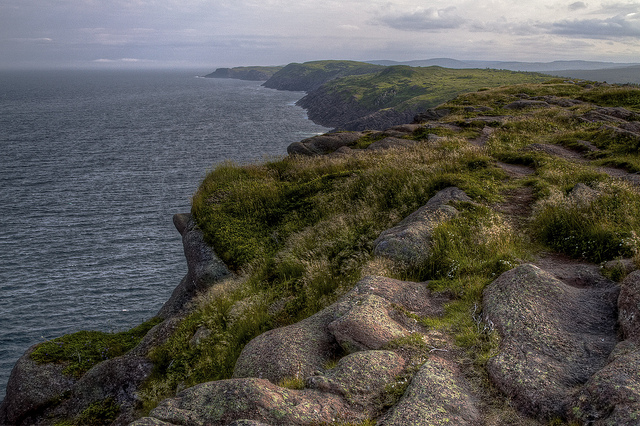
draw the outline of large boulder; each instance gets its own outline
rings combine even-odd
[[[448,204],[455,201],[472,201],[463,191],[456,187],[450,187],[440,191],[423,206],[400,222],[397,226],[382,232],[374,242],[374,255],[387,258],[400,262],[412,265],[416,265],[426,260],[429,256],[432,233],[437,226],[447,220],[451,219],[459,213],[457,209]]]
[[[616,304],[618,290],[614,283],[590,287],[588,281],[581,282],[575,281],[570,285],[534,265],[525,264],[504,273],[486,288],[483,295],[484,313],[489,324],[497,329],[502,339],[499,354],[490,360],[487,367],[490,379],[504,393],[513,400],[514,404],[526,414],[544,419],[564,416],[568,409],[570,394],[607,364],[608,357],[617,343],[616,332]]]

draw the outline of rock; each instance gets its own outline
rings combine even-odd
[[[408,281],[402,281],[385,277],[371,276],[367,276],[357,283],[352,292],[358,294],[369,294],[376,295],[413,313],[420,316],[440,316],[444,314],[444,310],[443,305],[449,301],[447,297],[440,295],[433,295],[427,286],[427,283],[423,283]]]
[[[627,276],[622,283],[618,302],[620,327],[624,338],[640,344],[640,271],[635,271]]]
[[[197,226],[190,214],[179,214],[174,216],[174,224],[182,236],[183,247],[188,269],[187,274],[175,289],[170,298],[156,315],[163,318],[184,314],[188,303],[198,292],[206,290],[214,284],[233,275],[227,267],[218,257],[210,246],[205,242],[203,233]]]
[[[404,335],[409,329],[409,325],[401,323],[403,315],[390,314],[390,307],[393,303],[419,315],[440,314],[447,299],[441,296],[432,297],[430,292],[423,283],[406,282],[382,277],[366,277],[339,301],[310,317],[292,325],[268,331],[250,341],[242,351],[236,363],[233,378],[257,377],[267,379],[276,384],[286,378],[296,377],[303,378],[312,375],[314,371],[321,371],[328,362],[343,352],[338,341],[352,350],[368,349],[381,346],[390,339]],[[377,313],[374,309],[384,306],[386,310]],[[374,318],[377,323],[366,323]]]
[[[462,190],[455,187],[450,187],[439,192],[427,202],[427,204],[416,211],[403,220],[396,226],[381,233],[379,237],[374,241],[374,255],[384,257],[400,262],[416,265],[428,258],[430,251],[430,241],[431,235],[436,226],[458,214],[458,210],[447,204],[453,201],[472,201]]]
[[[409,331],[393,320],[390,314],[392,309],[390,302],[376,295],[364,295],[359,297],[353,307],[346,313],[329,324],[328,328],[343,349],[348,353],[372,349],[380,349],[391,340],[409,335]]]
[[[359,132],[337,132],[320,135],[305,139],[299,142],[295,142],[289,145],[286,152],[290,155],[303,155],[307,156],[322,155],[330,153],[344,146],[348,146],[353,144],[364,135]]]
[[[319,370],[340,351],[338,344],[333,336],[327,329],[327,325],[333,321],[340,315],[346,313],[351,305],[347,303],[338,303],[331,306],[298,323],[268,331],[250,341],[243,349],[235,365],[233,377],[238,378],[256,377],[269,380],[273,383],[277,383],[286,378],[296,377],[303,378],[311,375],[313,371]]]
[[[197,347],[201,344],[203,340],[205,340],[211,336],[211,331],[205,327],[203,326],[202,326],[198,328],[189,342],[189,346],[192,348],[196,348]]]
[[[71,418],[77,415],[91,404],[111,397],[120,408],[120,415],[112,425],[125,425],[136,419],[134,414],[136,406],[141,400],[138,395],[138,390],[151,373],[152,363],[145,357],[125,356],[119,357],[107,360],[95,366],[81,377],[71,392],[71,396],[59,405],[53,412],[55,417],[64,418]]]
[[[396,377],[402,373],[406,361],[400,356],[390,351],[366,351],[355,353],[341,358],[336,367],[323,374],[311,376],[306,379],[306,387],[342,396],[352,404],[373,409],[372,402],[384,389],[386,385],[393,383]]]
[[[580,288],[568,285],[547,272],[531,264],[525,264],[504,273],[486,288],[483,294],[484,313],[490,325],[495,326],[501,337],[500,353],[489,361],[487,367],[490,379],[504,393],[511,398],[515,405],[526,414],[543,419],[564,416],[568,408],[567,403],[569,394],[607,364],[607,358],[617,343],[616,334],[616,302],[618,291],[613,282],[609,286],[589,287],[586,282]]]
[[[504,109],[511,110],[520,110],[528,108],[534,108],[551,107],[548,103],[544,101],[525,99],[520,99],[522,100],[515,101],[504,106]]]
[[[572,189],[569,193],[569,199],[575,203],[580,206],[587,206],[591,204],[591,202],[598,198],[601,193],[593,189],[583,183],[577,183]]]
[[[613,425],[630,426],[640,424],[640,348],[628,342],[622,342],[616,347],[617,357],[612,355],[613,361],[594,375],[577,394],[573,399],[568,414],[570,418],[578,421],[582,424],[597,426]]]
[[[62,373],[65,365],[61,364],[39,364],[31,359],[31,353],[36,349],[36,344],[26,351],[24,355],[18,360],[12,371],[8,381],[6,395],[0,406],[0,425],[31,424],[40,413],[59,402],[60,397],[71,390],[77,380]]]
[[[407,390],[401,399],[377,424],[381,426],[408,426],[459,425],[473,425],[480,424],[480,415],[476,406],[477,404],[462,376],[453,363],[439,358],[430,358],[413,378]]]
[[[429,109],[414,116],[413,123],[422,123],[428,121],[436,121],[441,119],[450,114],[451,111],[449,109],[441,108],[439,109]]]
[[[349,407],[342,397],[334,394],[321,392],[314,389],[294,390],[278,387],[267,380],[254,378],[232,379],[205,383],[182,391],[176,397],[162,401],[156,408],[152,410],[149,417],[155,418],[171,424],[186,425],[226,425],[239,419],[275,425],[302,425],[332,423],[337,419],[346,420],[360,420],[367,415]],[[154,425],[153,420],[143,419],[133,423],[131,426]]]
[[[417,142],[414,140],[405,139],[394,137],[386,137],[386,138],[376,141],[372,143],[366,148],[369,150],[383,150],[392,148],[405,147],[403,148],[414,146]]]
[[[623,259],[617,259],[605,262],[603,266],[604,270],[617,270],[622,273],[623,277],[639,269],[638,268],[634,260],[630,258]]]

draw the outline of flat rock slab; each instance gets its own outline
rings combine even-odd
[[[526,414],[543,419],[564,416],[568,409],[570,393],[591,378],[595,373],[606,365],[608,357],[617,343],[616,330],[618,289],[616,285],[591,287],[578,283],[578,287],[567,284],[551,274],[531,264],[525,264],[504,273],[485,289],[483,301],[484,313],[488,322],[496,327],[502,338],[499,355],[490,360],[487,367],[490,378],[501,391],[511,398],[517,407]]]
[[[476,407],[476,402],[464,380],[453,363],[439,358],[431,358],[425,363],[414,377],[406,392],[401,399],[377,425],[382,426],[426,426],[449,425],[474,425],[479,424],[480,414]]]
[[[396,226],[381,233],[379,237],[374,241],[374,255],[387,258],[415,266],[429,257],[431,236],[435,228],[440,224],[458,214],[458,210],[448,204],[454,201],[472,201],[463,191],[456,187],[451,187],[441,190],[422,207],[404,219]]]

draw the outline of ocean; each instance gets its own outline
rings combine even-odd
[[[258,82],[200,78],[192,71],[1,71],[0,81],[0,399],[4,398],[7,380],[14,363],[31,345],[79,330],[123,331],[154,316],[186,272],[181,240],[172,223],[172,214],[190,211],[190,199],[207,171],[224,161],[251,162],[285,155],[288,144],[329,130],[308,120],[305,111],[293,104],[305,93],[268,90]]]

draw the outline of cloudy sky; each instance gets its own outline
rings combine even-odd
[[[575,59],[620,62],[640,62],[640,1],[486,0],[181,0],[0,0],[0,68],[51,67],[197,67],[205,69],[227,66],[256,65],[275,65],[321,59],[371,60],[376,59],[406,60],[436,58],[536,61]]]

